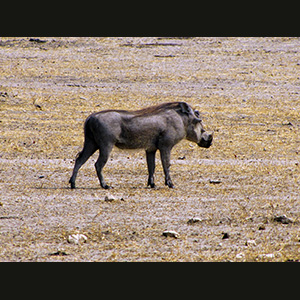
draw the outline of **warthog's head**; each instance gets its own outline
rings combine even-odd
[[[202,135],[199,143],[197,143],[199,147],[209,148],[211,146],[213,138],[213,133],[208,133],[204,131]]]
[[[213,138],[213,132],[210,133],[205,131],[203,128],[202,120],[201,120],[199,111],[195,110],[194,111],[191,107],[187,107],[186,112],[187,112],[189,117],[188,120],[186,139],[192,141],[196,143],[201,147],[208,148],[211,146]]]

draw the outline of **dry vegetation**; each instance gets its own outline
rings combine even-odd
[[[300,38],[52,38],[48,37],[33,41],[29,38],[1,38],[0,46],[0,261],[275,261],[300,260],[300,219],[299,170],[300,140],[299,136],[300,86]],[[104,170],[105,178],[114,188],[111,192],[117,200],[111,202],[103,201],[107,191],[100,188],[94,168],[97,153],[85,164],[78,174],[76,191],[69,189],[68,180],[71,174],[76,154],[81,150],[83,139],[83,121],[92,112],[108,108],[135,109],[168,101],[185,101],[200,110],[206,128],[216,132],[212,148],[204,149],[185,141],[173,148],[171,173],[176,189],[172,190],[164,186],[162,167],[157,153],[156,189],[147,188],[147,170],[144,152],[113,150],[110,160]],[[88,239],[83,245],[67,244],[67,236],[77,231],[86,235]],[[288,224],[274,223],[273,218],[284,214],[294,222]],[[161,236],[165,229],[177,231],[181,236],[177,239]],[[191,225],[186,224],[191,217],[199,217],[201,221]],[[219,184],[210,183],[210,180],[220,180]],[[221,239],[228,232],[229,238]]]

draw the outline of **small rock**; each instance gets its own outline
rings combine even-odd
[[[258,229],[259,230],[265,230],[266,228],[264,224],[261,224]]]
[[[264,257],[269,258],[275,258],[275,255],[271,253],[272,254],[265,254]]]
[[[258,255],[258,257],[263,259],[266,258],[271,259],[275,258],[275,255],[272,253],[268,254],[262,254]]]
[[[295,126],[289,121],[283,121],[282,124],[284,126]]]
[[[299,262],[299,259],[288,259],[284,262]]]
[[[168,230],[164,231],[162,235],[168,237],[178,238],[179,237],[179,233],[175,232],[177,231],[171,231]]]
[[[105,201],[110,202],[114,201],[117,199],[115,197],[109,194],[107,194],[104,199]]]
[[[49,256],[64,256],[69,255],[63,250],[58,250],[58,251],[53,253],[49,253]]]
[[[247,246],[256,246],[256,244],[255,240],[247,240],[245,244]]]
[[[215,250],[220,250],[222,248],[223,244],[221,243],[220,243],[216,246]]]
[[[221,180],[211,180],[210,178],[209,183],[214,184],[220,184],[221,182]]]
[[[228,239],[229,237],[229,233],[224,233],[223,237],[221,238],[224,239]]]
[[[87,237],[85,235],[81,234],[71,234],[73,235],[69,235],[67,241],[70,243],[72,243],[76,245],[81,243],[85,243],[87,241]]]
[[[190,219],[189,219],[187,223],[188,224],[190,225],[198,222],[201,222],[203,220],[200,218],[194,217]]]
[[[278,222],[284,224],[294,223],[292,222],[294,221],[288,218],[284,215],[280,216],[278,216],[273,218],[273,221]]]
[[[237,259],[244,259],[245,258],[245,254],[243,253],[238,253],[236,256]]]
[[[42,109],[41,105],[37,104],[34,104],[34,106],[40,110],[42,110]]]
[[[224,217],[217,223],[220,224],[231,224],[232,220],[230,217],[224,216],[226,217]]]
[[[30,38],[29,41],[31,42],[42,43],[46,43],[47,41],[46,40],[42,40],[38,38]]]

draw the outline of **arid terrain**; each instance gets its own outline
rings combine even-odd
[[[163,37],[159,38],[109,38],[7,37],[0,40],[0,261],[259,261],[300,261],[300,38],[186,38]],[[184,140],[173,148],[171,162],[171,175],[176,189],[170,189],[164,185],[163,172],[158,152],[155,176],[156,189],[148,189],[146,157],[143,150],[130,151],[114,149],[103,173],[108,184],[114,187],[108,191],[100,187],[94,166],[98,153],[94,154],[80,170],[76,181],[77,189],[71,191],[68,181],[71,175],[76,155],[83,147],[83,122],[90,113],[106,109],[137,109],[169,101],[185,101],[199,110],[206,130],[214,130],[214,143],[208,150]],[[78,244],[68,243],[68,237],[74,233],[84,234],[87,240]],[[177,231],[178,238],[162,236],[165,230]],[[114,201],[104,201],[108,194],[114,197]]]

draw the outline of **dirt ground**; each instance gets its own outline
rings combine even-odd
[[[130,38],[90,38],[25,37],[0,39],[0,261],[300,261],[300,164],[300,112],[300,38]],[[98,153],[94,154],[78,173],[76,190],[71,190],[68,183],[73,167],[76,154],[82,149],[84,120],[92,112],[110,108],[136,109],[169,101],[185,101],[200,111],[206,129],[215,131],[213,144],[208,150],[184,140],[172,150],[171,173],[175,189],[164,186],[163,173],[158,152],[155,179],[157,187],[153,189],[147,188],[147,168],[144,150],[131,151],[114,149],[103,173],[108,184],[114,187],[108,192],[100,188],[94,166]],[[77,233],[87,236],[86,243],[73,244],[67,242],[68,236]],[[161,235],[166,230],[175,230],[179,235],[178,239]],[[285,215],[290,222],[278,222],[273,219]],[[109,192],[116,199],[110,202],[103,200]],[[193,217],[200,219],[195,223],[187,222]]]

